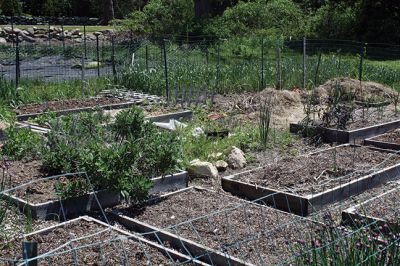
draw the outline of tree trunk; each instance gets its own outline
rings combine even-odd
[[[114,5],[113,0],[105,0],[104,3],[104,9],[103,22],[102,24],[106,25],[112,20],[115,18],[114,9]]]

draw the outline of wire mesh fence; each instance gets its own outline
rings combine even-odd
[[[51,36],[41,42],[30,43],[16,37],[12,45],[1,45],[0,50],[0,71],[3,78],[13,82],[17,86],[29,86],[29,82],[43,82],[44,86],[49,83],[79,80],[84,84],[86,80],[102,77],[107,77],[115,83],[125,86],[130,89],[139,90],[169,97],[173,101],[174,93],[182,88],[189,88],[194,96],[205,88],[212,93],[220,93],[261,90],[268,86],[280,89],[311,88],[319,85],[332,78],[339,77],[350,77],[365,81],[374,81],[390,86],[396,85],[400,77],[397,59],[400,57],[400,46],[379,44],[370,44],[351,41],[303,39],[304,40],[281,40],[251,37],[245,38],[193,41],[173,41],[165,39],[148,39],[138,38],[129,33],[118,35],[79,35],[67,41],[63,41],[62,34],[57,32],[59,39],[53,40]],[[178,91],[178,96],[183,97]]]

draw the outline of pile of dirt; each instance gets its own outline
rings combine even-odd
[[[267,88],[260,92],[247,92],[238,94],[222,95],[216,95],[214,99],[214,107],[216,111],[223,112],[242,120],[257,122],[258,121],[260,106],[269,101],[273,109],[272,114],[272,122],[274,127],[279,128],[286,128],[290,122],[296,122],[300,120],[304,117],[303,102],[306,97],[305,93],[301,91],[278,90],[271,88]]]
[[[390,101],[398,93],[391,88],[378,83],[372,82],[361,82],[361,86],[359,80],[349,78],[345,77],[346,78],[337,78],[329,80],[327,82],[315,89],[315,91],[321,100],[326,100],[335,88],[337,84],[343,89],[346,94],[351,94],[355,96],[355,100],[360,101],[366,101],[370,100],[377,101]]]

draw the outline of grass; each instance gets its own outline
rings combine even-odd
[[[4,95],[9,95],[9,97],[2,97],[3,104],[8,104],[11,106],[17,106],[22,104],[39,103],[56,100],[76,99],[80,99],[95,95],[99,92],[111,86],[111,82],[106,76],[101,78],[86,79],[83,84],[83,89],[81,80],[67,80],[63,82],[45,82],[41,80],[21,80],[19,88],[14,92],[15,89],[13,85],[2,89],[12,91],[8,93],[4,92]]]
[[[283,151],[291,152],[290,147],[294,140],[293,136],[287,131],[279,131],[271,129],[271,134],[266,146],[260,146],[260,133],[258,127],[249,123],[243,123],[235,121],[229,121],[229,118],[225,118],[225,122],[216,122],[210,121],[207,117],[207,112],[203,110],[195,110],[193,120],[186,128],[182,128],[178,131],[182,141],[183,160],[184,159],[183,165],[188,166],[192,160],[197,159],[214,163],[218,160],[226,160],[233,146],[235,146],[245,151],[248,160],[252,160],[252,152],[260,151],[266,149],[273,149],[277,148]],[[229,130],[229,136],[225,137],[209,137],[204,134],[197,135],[193,133],[199,128],[206,132],[211,128],[218,131]],[[220,156],[211,156],[219,153],[223,154]]]

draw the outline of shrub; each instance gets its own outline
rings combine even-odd
[[[113,131],[114,131],[118,138],[123,139],[130,137],[137,138],[142,137],[145,126],[144,114],[142,109],[135,106],[127,110],[124,110],[117,114],[114,124],[112,126]]]
[[[17,0],[3,0],[1,6],[0,10],[2,15],[11,16],[17,16],[22,14],[22,6],[21,1]]]
[[[40,148],[41,138],[38,134],[34,133],[30,130],[25,128],[19,128],[11,127],[6,130],[6,140],[3,147],[1,151],[2,154],[7,156],[11,159],[15,160],[30,159],[39,157],[39,153],[38,146]]]
[[[158,132],[153,124],[145,122],[143,112],[140,108],[134,107],[118,113],[115,123],[108,127],[101,124],[106,118],[102,112],[97,112],[70,116],[62,119],[58,118],[50,123],[52,128],[43,148],[43,167],[52,173],[75,172],[86,171],[96,189],[112,189],[120,192],[125,197],[135,202],[139,202],[145,199],[152,184],[151,177],[162,175],[176,170],[181,157],[180,150],[180,143],[176,135],[165,132]],[[66,186],[62,185],[57,187],[60,195],[68,195],[81,192],[81,184],[72,183]]]

